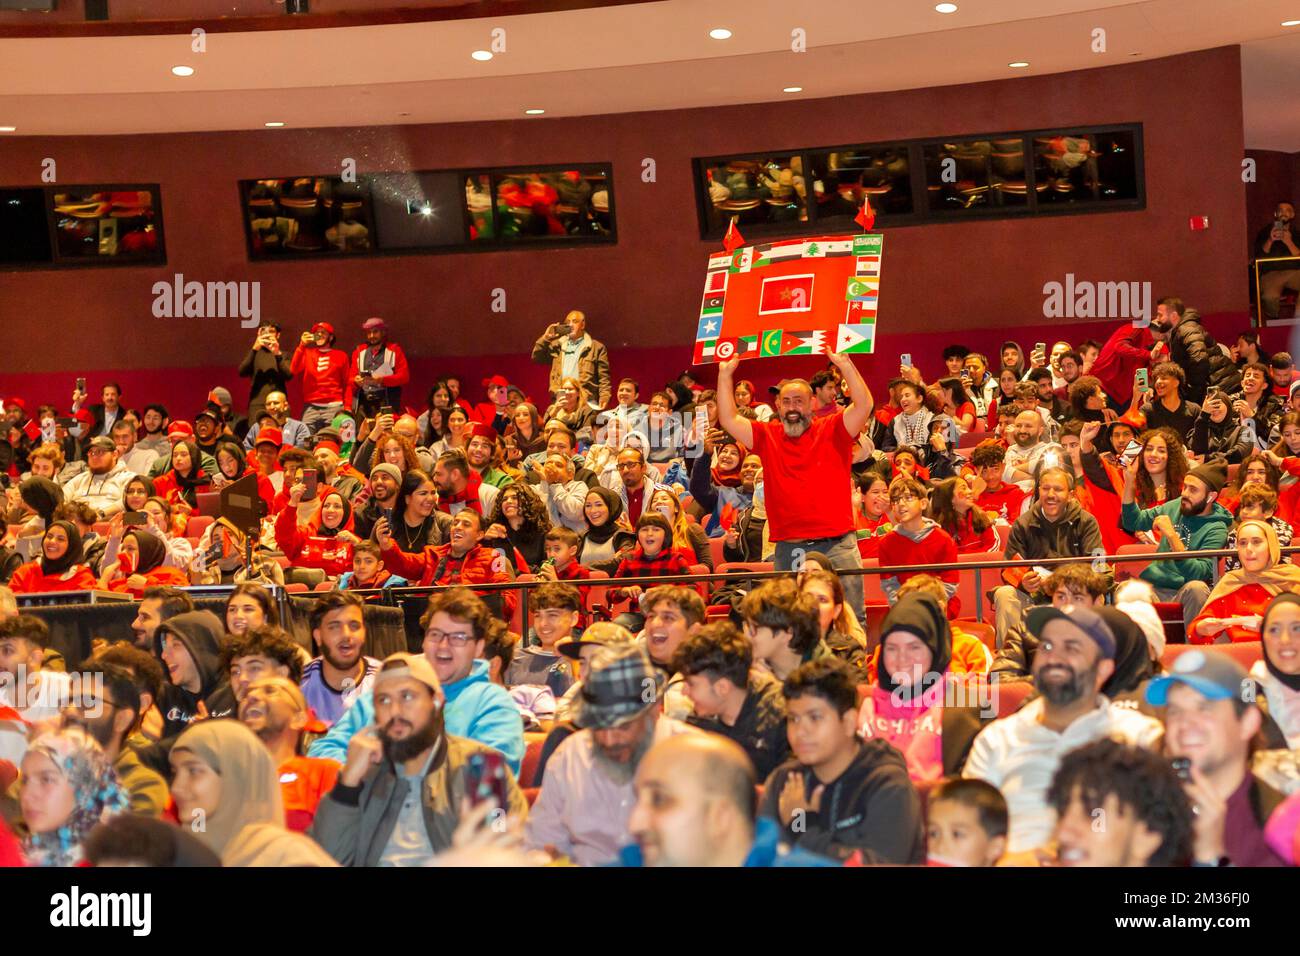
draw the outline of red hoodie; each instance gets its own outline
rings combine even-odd
[[[1088,374],[1100,379],[1104,392],[1123,403],[1128,403],[1132,398],[1135,374],[1138,369],[1147,367],[1152,362],[1151,349],[1155,340],[1148,328],[1134,328],[1131,323],[1124,323],[1113,332],[1100,351]]]
[[[293,355],[291,363],[291,375],[302,377],[303,402],[308,405],[328,405],[343,402],[348,388],[348,355],[341,350],[333,348],[321,349],[314,345],[308,346],[300,343]]]
[[[306,527],[298,524],[296,508],[287,507],[278,514],[275,524],[276,540],[292,564],[301,567],[322,569],[329,577],[336,577],[353,569],[353,547],[351,543],[341,540],[336,536],[319,534],[319,510]],[[345,522],[341,530],[352,530],[352,514],[348,508]]]
[[[912,565],[948,565],[952,569],[938,574],[932,572],[905,572],[883,579],[881,583],[892,580],[897,584],[901,584],[918,573],[927,573],[940,578],[945,584],[956,586],[959,581],[957,546],[953,539],[934,522],[927,519],[928,524],[924,536],[917,540],[907,537],[896,528],[881,539],[879,550],[879,567],[900,567]],[[955,592],[948,601],[947,616],[954,620],[960,612],[960,601]]]
[[[477,545],[460,558],[452,556],[450,543],[436,546],[427,546],[419,553],[408,553],[395,546],[384,550],[382,554],[385,568],[419,586],[457,584],[468,586],[483,583],[509,583],[512,579],[505,569],[509,564],[497,561],[497,551]],[[517,593],[513,590],[499,591],[503,600],[503,616],[507,621],[512,617],[517,601]]]

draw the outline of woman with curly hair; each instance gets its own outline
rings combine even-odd
[[[1136,543],[1137,539],[1120,527],[1120,495],[1125,483],[1124,465],[1110,456],[1102,457],[1094,444],[1100,434],[1102,422],[1092,421],[1085,424],[1080,435],[1080,462],[1083,468],[1085,487],[1094,505],[1094,513],[1102,532],[1103,542],[1108,552],[1114,552],[1120,545]],[[1136,503],[1141,510],[1156,507],[1181,496],[1183,481],[1189,469],[1183,440],[1169,428],[1155,428],[1142,433],[1138,439],[1140,445],[1135,490]]]
[[[39,866],[76,867],[82,860],[82,845],[88,835],[100,821],[129,809],[129,798],[118,781],[111,762],[96,741],[82,728],[73,726],[39,735],[29,746],[22,760],[19,802],[27,834],[23,848],[29,864]]]
[[[404,475],[413,470],[421,470],[420,460],[414,446],[403,434],[391,432],[382,436],[376,443],[375,451],[377,458],[376,463],[386,462],[395,466]]]
[[[481,544],[493,548],[514,548],[522,557],[530,572],[535,573],[545,559],[545,536],[552,526],[545,504],[526,482],[516,481],[504,486],[495,501],[493,509],[487,520],[488,527]]]
[[[1235,481],[1224,489],[1217,502],[1235,515],[1239,506],[1243,489],[1250,484],[1262,484],[1277,493],[1279,501],[1277,515],[1290,524],[1295,502],[1294,495],[1288,496],[1282,484],[1282,472],[1275,460],[1277,456],[1267,451],[1255,451],[1246,457],[1239,466]]]

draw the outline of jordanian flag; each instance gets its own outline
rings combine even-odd
[[[782,355],[803,355],[822,354],[826,351],[825,346],[825,332],[821,330],[810,331],[782,331]]]

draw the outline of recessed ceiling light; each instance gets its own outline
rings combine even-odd
[[[935,8],[936,12],[943,14],[948,14],[955,13],[958,9],[956,3],[947,2],[937,4]]]
[[[710,31],[709,36],[716,40],[724,40],[729,39],[732,35],[732,31],[725,28],[716,28]]]
[[[471,53],[472,58],[476,60],[485,62],[493,59],[494,55],[492,52],[485,50],[476,50]]]
[[[185,77],[192,76],[195,71],[193,67],[182,65],[172,66],[171,70],[172,74],[179,77]]]
[[[0,126],[0,132],[15,132],[17,128],[14,126]]]
[[[1282,27],[1289,27],[1300,26],[1300,19],[1293,19],[1291,20],[1283,21],[1281,24]]]
[[[1015,61],[1008,64],[1010,68],[1014,68],[1019,69],[1024,68],[1028,68],[1030,65],[1028,61]]]
[[[798,93],[803,91],[803,88],[799,86],[792,86],[783,88],[783,93]]]
[[[403,111],[405,112],[399,112],[398,116],[403,117],[409,116],[412,114],[408,111]]]
[[[526,115],[541,115],[545,113],[545,110],[540,108],[531,108],[524,111]]]
[[[267,122],[264,125],[269,128],[277,128],[284,127],[286,123],[279,121],[273,121]]]

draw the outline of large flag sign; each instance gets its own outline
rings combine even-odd
[[[873,352],[880,282],[883,237],[880,233],[789,240],[745,246],[710,256],[697,327],[694,364],[718,363],[737,356],[759,358],[839,352],[860,354]]]

